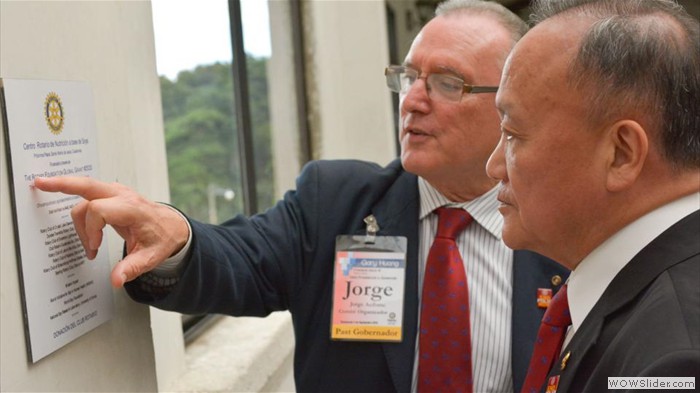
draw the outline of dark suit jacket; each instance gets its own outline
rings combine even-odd
[[[375,164],[354,161],[318,161],[306,165],[297,181],[297,190],[288,192],[282,201],[265,213],[249,218],[239,216],[217,227],[192,221],[193,239],[191,254],[177,286],[165,297],[156,296],[137,280],[126,285],[133,299],[161,308],[186,313],[219,313],[237,316],[264,316],[274,311],[290,310],[296,337],[295,362],[295,380],[298,391],[410,392],[418,319],[418,231],[419,197],[416,176],[405,172],[397,159],[384,169]],[[330,341],[330,335],[335,239],[338,234],[365,234],[364,218],[373,213],[381,227],[378,235],[405,236],[408,240],[403,341],[399,343],[377,343]],[[513,359],[514,383],[517,391],[522,383],[543,310],[536,308],[536,288],[552,288],[552,277],[559,274],[564,280],[569,273],[553,261],[529,252],[517,251],[515,255],[513,305]]]
[[[607,377],[643,377],[696,376],[696,383],[700,378],[700,212],[696,211],[668,229],[637,254],[615,277],[577,331],[550,375],[561,374],[557,392],[573,391],[602,392],[608,390]],[[562,358],[570,352],[569,358],[563,371],[561,367]]]

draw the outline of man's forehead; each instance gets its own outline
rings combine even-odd
[[[548,28],[529,31],[517,44],[506,59],[499,90],[496,96],[496,107],[501,114],[510,113],[524,104],[523,99],[529,100],[549,93],[544,91],[555,88],[563,82],[566,66],[571,55],[565,53],[571,47],[564,44],[560,31],[553,31]]]
[[[543,49],[549,49],[549,53],[554,53],[571,54],[576,52],[580,45],[582,37],[591,25],[592,19],[565,14],[567,15],[559,15],[543,21],[526,33],[519,43],[531,48],[533,46]]]
[[[548,108],[545,112],[555,109],[562,110],[566,108],[580,108],[579,96],[580,92],[571,89],[569,81],[572,63],[576,57],[580,47],[581,39],[591,22],[578,20],[553,19],[542,22],[527,33],[515,46],[506,60],[499,90],[496,96],[496,106],[501,116],[515,117],[521,119],[529,117],[533,111],[539,111]]]
[[[524,78],[553,79],[564,76],[579,49],[582,35],[585,29],[583,23],[576,23],[572,25],[569,21],[558,18],[552,21],[547,20],[536,26],[531,30],[517,43],[508,57],[504,72],[504,84],[513,79]]]
[[[421,50],[421,55],[426,55],[425,49],[429,49],[430,53],[435,54],[444,52],[455,57],[466,55],[475,55],[483,51],[489,51],[495,48],[502,48],[504,53],[509,49],[512,41],[510,32],[492,15],[462,10],[445,15],[438,15],[424,26],[414,40],[405,59],[406,63],[412,63],[416,51]]]

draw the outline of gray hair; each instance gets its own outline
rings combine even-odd
[[[510,32],[514,44],[529,30],[528,26],[526,22],[502,5],[496,2],[479,0],[448,0],[439,4],[435,11],[435,16],[440,16],[462,11],[467,11],[477,14],[483,14],[492,16],[506,29]]]
[[[571,65],[569,79],[571,87],[592,92],[587,98],[593,122],[614,120],[615,116],[632,113],[643,114],[650,121],[654,137],[659,141],[664,158],[677,170],[700,168],[700,41],[700,23],[673,0],[534,0],[532,20],[535,24],[552,17],[582,17],[591,19],[592,23],[584,34],[577,54]]]

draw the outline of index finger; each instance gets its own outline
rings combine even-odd
[[[106,198],[114,196],[118,193],[114,185],[102,182],[89,177],[60,176],[58,177],[44,178],[40,177],[34,178],[34,186],[42,191],[53,192],[61,192],[65,194],[77,195],[87,200],[92,200],[102,198]]]

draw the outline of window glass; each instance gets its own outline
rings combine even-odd
[[[154,0],[152,4],[155,30],[157,67],[160,77],[171,202],[192,218],[206,222],[218,223],[242,211],[242,201],[235,196],[240,194],[241,184],[240,165],[237,156],[237,144],[231,64],[230,26],[227,0],[183,1]]]
[[[258,212],[270,208],[293,183],[304,155],[299,153],[299,119],[304,119],[306,115],[297,113],[301,70],[295,69],[295,44],[291,41],[293,24],[290,1],[240,0],[240,20],[231,21],[230,2],[225,0],[152,0],[157,69],[160,79],[171,202],[190,217],[205,222],[220,223],[246,210],[244,200],[245,190],[253,188]],[[232,26],[242,30],[246,69],[243,78],[247,85],[247,96],[243,96],[244,84],[234,80],[233,53],[240,53],[241,48],[232,49]],[[190,341],[213,320],[204,316],[182,316],[186,342]],[[250,125],[252,146],[242,155],[239,149],[239,127],[241,123]],[[272,56],[270,9],[274,10],[272,32],[276,38],[276,56]],[[237,105],[236,98],[239,92],[248,105]],[[248,174],[248,187],[243,186],[244,172]],[[243,108],[244,113],[236,113],[236,108]],[[255,176],[249,177],[251,166]]]

